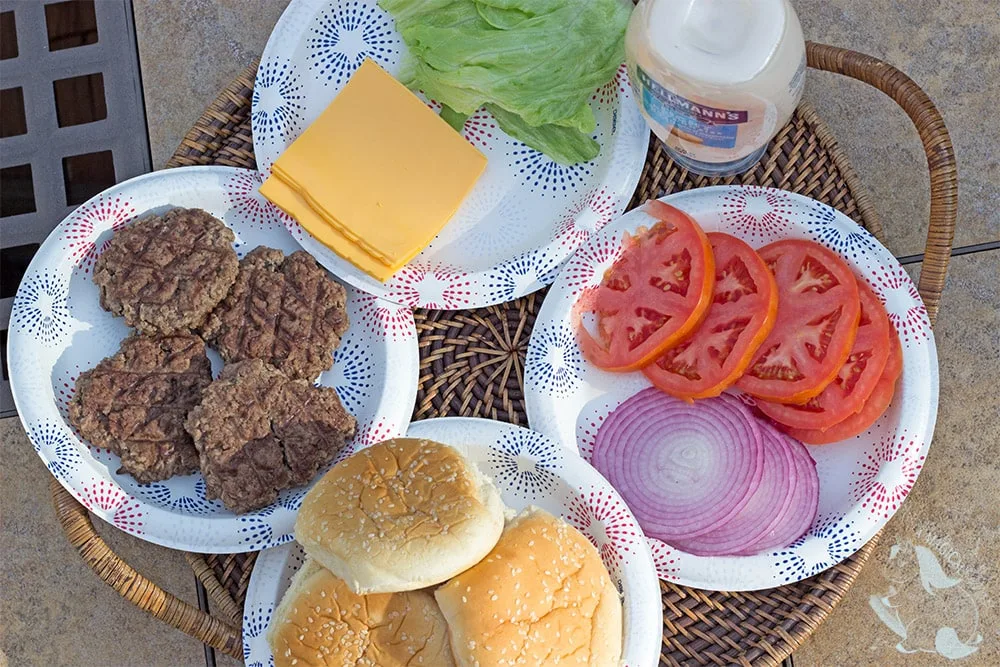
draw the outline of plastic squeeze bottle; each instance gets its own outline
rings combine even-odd
[[[728,176],[749,170],[759,161],[769,141],[790,118],[802,94],[806,62],[804,41],[797,15],[787,0],[641,0],[632,14],[625,41],[630,78],[643,114],[674,160],[692,172],[710,176]]]

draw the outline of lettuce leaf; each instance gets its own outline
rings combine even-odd
[[[504,131],[562,163],[573,163],[594,158],[596,143],[590,136],[597,125],[588,102],[594,90],[610,80],[624,57],[623,38],[630,11],[621,0],[380,0],[380,5],[394,17],[397,29],[408,47],[411,57],[402,80],[410,89],[419,89],[452,110],[451,120],[473,113],[484,105],[500,110],[499,124]]]
[[[499,127],[509,135],[514,137],[530,147],[542,152],[555,161],[561,164],[570,165],[591,160],[597,156],[600,150],[599,144],[590,136],[572,128],[551,124],[539,126],[528,125],[521,117],[492,104],[487,104],[486,108],[495,118]]]

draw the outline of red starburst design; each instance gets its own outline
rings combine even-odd
[[[588,463],[591,462],[596,441],[597,434],[601,426],[611,411],[610,406],[604,405],[601,412],[588,419],[585,424],[581,426],[582,432],[578,438],[580,454]]]
[[[355,439],[357,443],[363,447],[376,444],[392,437],[399,430],[383,420],[373,421],[368,422],[358,430],[358,434]]]
[[[614,197],[603,188],[593,190],[584,198],[576,203],[563,217],[557,226],[553,237],[563,245],[575,248],[588,240],[595,233],[599,231],[610,222],[614,214]],[[588,211],[592,212],[594,217],[588,216],[586,221],[581,221],[581,215]]]
[[[98,245],[98,237],[106,230],[118,231],[134,217],[135,209],[130,200],[119,196],[107,197],[102,195],[95,200],[80,207],[71,215],[65,226],[62,238],[67,242],[65,250],[74,261],[77,267],[85,272],[90,272],[97,258],[110,242],[110,238]]]
[[[413,324],[412,312],[409,308],[388,303],[371,295],[362,295],[357,298],[363,324],[368,331],[376,335],[391,337],[392,341],[407,340],[415,335]]]
[[[65,416],[68,414],[68,405],[75,393],[75,384],[80,372],[79,366],[75,365],[73,369],[68,369],[62,372],[62,377],[54,382],[53,386],[59,411]],[[78,433],[74,426],[74,431]]]
[[[351,442],[346,444],[337,455],[333,462],[334,466],[360,450],[388,439],[397,434],[398,430],[383,420],[371,420],[358,427],[356,436]]]
[[[650,549],[657,574],[660,579],[669,581],[676,580],[679,572],[677,552],[671,547],[659,540],[651,538],[645,538]]]
[[[128,497],[116,510],[113,517],[113,522],[115,526],[127,532],[138,535],[143,533],[143,522],[144,514],[138,501],[131,497]]]
[[[751,241],[768,242],[774,239],[791,221],[792,206],[787,196],[779,192],[759,186],[743,186],[739,191],[723,195],[724,202],[721,206],[723,223],[737,230]]]
[[[905,429],[900,436],[890,435],[883,439],[875,448],[874,452],[866,454],[865,460],[858,460],[859,470],[852,472],[851,494],[854,499],[860,501],[862,506],[868,510],[873,518],[888,518],[898,507],[911,490],[926,456],[918,454],[924,445],[907,435]]]
[[[591,489],[587,494],[574,496],[567,508],[566,520],[584,534],[598,550],[606,567],[613,573],[618,571],[621,563],[621,552],[632,552],[639,534],[623,503],[613,496],[611,492],[603,489]]]
[[[432,111],[439,112],[442,108],[442,104],[438,101],[431,99],[426,100],[426,104]],[[422,90],[416,91],[421,95],[426,98],[426,93]]]
[[[498,133],[498,128],[492,116],[483,109],[481,109],[472,116],[467,119],[464,125],[463,131],[463,135],[471,144],[487,149],[492,149],[492,142]]]
[[[304,235],[304,230],[298,222],[293,218],[280,209],[276,209],[275,213],[278,219],[285,228],[291,234],[297,239],[302,239]]]
[[[926,308],[921,299],[918,290],[906,272],[899,266],[875,268],[873,290],[885,306],[887,315],[907,347],[912,343],[928,339],[930,334],[930,325]]]
[[[404,267],[391,280],[387,285],[386,298],[413,307],[447,310],[467,308],[471,302],[472,293],[471,284],[467,273],[440,265],[432,266],[417,264],[411,264]]]
[[[225,194],[231,206],[252,225],[261,229],[271,229],[276,222],[287,215],[259,193],[259,188],[265,178],[257,171],[242,170],[227,181],[224,187]]]
[[[616,104],[620,94],[626,93],[629,86],[626,64],[622,63],[616,71],[614,77],[608,82],[599,88],[592,96],[592,100],[602,105]]]
[[[604,272],[618,259],[621,253],[621,241],[613,236],[607,236],[593,241],[582,246],[568,261],[564,270],[568,287],[571,291],[571,296],[575,297],[586,289],[597,286],[603,277]]]
[[[95,480],[91,485],[83,487],[82,500],[84,505],[90,510],[95,510],[99,509],[109,511],[117,509],[122,503],[127,496],[121,489],[103,480]]]

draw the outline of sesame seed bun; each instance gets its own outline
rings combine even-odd
[[[267,638],[273,654],[275,667],[317,665],[336,667],[351,665],[378,667],[451,666],[455,664],[449,647],[446,623],[431,594],[425,591],[360,596],[350,591],[343,581],[310,559],[293,577],[269,628]]]
[[[448,623],[452,650],[458,664],[483,667],[507,665],[590,665],[613,666],[620,664],[622,648],[622,608],[617,591],[594,546],[577,530],[563,521],[538,508],[527,508],[508,525],[496,546],[484,560],[451,580],[436,591],[435,597]]]
[[[494,547],[504,527],[504,507],[496,486],[452,447],[427,440],[401,438],[389,440],[361,450],[331,469],[305,497],[296,522],[295,536],[308,555],[342,579],[356,593],[393,592],[419,589],[440,583],[476,564]]]

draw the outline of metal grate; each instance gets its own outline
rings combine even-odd
[[[56,225],[79,204],[113,184],[151,170],[151,164],[131,3],[127,0],[72,0],[60,2],[32,2],[0,0],[0,171],[0,342],[3,346],[0,417],[15,413],[8,382],[6,355],[7,330],[16,287],[37,248]]]

